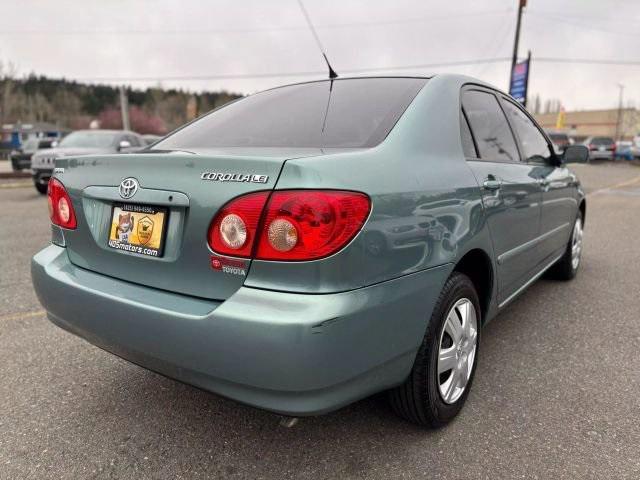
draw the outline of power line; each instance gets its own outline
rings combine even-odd
[[[587,24],[570,18],[566,18],[562,16],[558,16],[551,14],[533,11],[527,11],[527,15],[531,15],[540,18],[566,24],[570,26],[587,30],[591,30],[616,35],[635,37],[639,37],[640,34],[632,31],[628,31],[621,29],[615,31],[595,25]]]
[[[117,77],[76,77],[75,81],[88,82],[139,82],[172,81],[224,80],[236,80],[249,79],[272,78],[326,76],[326,71],[319,70],[311,71],[275,72],[223,74],[186,75],[172,76]],[[404,70],[421,70],[435,68],[465,66],[498,63],[511,61],[511,57],[498,57],[492,58],[406,65],[398,66],[359,68],[361,69],[344,69],[345,74],[362,74],[380,72],[390,72]],[[533,56],[532,63],[564,63],[596,65],[640,66],[640,60],[619,60],[549,57],[539,57]]]
[[[491,54],[493,57],[497,57],[506,42],[512,31],[512,26],[507,22],[503,22],[503,32],[496,28],[496,35],[486,47],[488,49],[491,45],[495,45],[495,47]],[[475,77],[481,78],[488,69],[490,64],[486,63],[478,68],[473,74]]]
[[[85,77],[75,78],[80,81],[132,82],[173,81],[210,80],[237,79],[280,78],[289,77],[326,76],[326,71],[298,71],[294,72],[265,73],[241,74],[213,74],[181,76],[111,77]],[[399,66],[353,69],[347,69],[343,71],[348,74],[355,74],[392,71],[399,70],[418,70],[430,68],[450,67],[503,62],[511,59],[503,56],[503,58],[493,58],[470,60],[453,61],[437,63],[429,63]]]
[[[532,62],[555,63],[568,63],[579,64],[602,65],[639,66],[640,66],[640,60],[621,60],[599,59],[571,58],[553,57],[533,57]]]
[[[231,28],[207,29],[196,29],[192,28],[187,30],[173,29],[127,29],[119,30],[115,29],[105,30],[50,30],[46,28],[38,29],[10,29],[0,30],[0,34],[17,35],[27,34],[32,35],[139,35],[190,35],[251,33],[289,31],[308,31],[307,26],[285,26],[279,27]],[[341,23],[322,24],[314,25],[318,29],[362,28],[444,21],[449,21],[453,19],[474,18],[484,16],[502,15],[512,13],[511,9],[493,11],[460,13],[445,15],[377,21],[361,21]]]
[[[614,22],[623,23],[629,26],[629,22],[636,21],[640,21],[640,16],[626,16],[621,14],[617,14],[616,17],[610,17],[602,15],[591,15],[577,14],[576,12],[540,10],[539,8],[528,9],[528,13],[536,15],[544,15],[553,16],[559,18],[570,18],[574,20],[594,21],[601,22]]]

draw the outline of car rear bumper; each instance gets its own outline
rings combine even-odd
[[[595,160],[611,160],[613,159],[615,155],[613,151],[590,151],[589,156],[590,159]]]
[[[52,322],[100,347],[132,362],[165,375],[259,408],[290,415],[313,415],[333,410],[373,393],[400,384],[408,375],[439,291],[450,271],[447,265],[353,291],[320,295],[295,294],[242,287],[224,303],[181,295],[125,282],[77,267],[70,263],[65,248],[51,245],[33,257],[32,278],[37,295]]]

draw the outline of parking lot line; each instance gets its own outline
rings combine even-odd
[[[640,176],[634,178],[611,186],[606,187],[587,193],[587,197],[591,196],[611,190],[633,185],[640,182]]]

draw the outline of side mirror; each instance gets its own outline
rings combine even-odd
[[[566,149],[561,159],[563,164],[576,163],[587,163],[589,159],[589,149],[584,145],[569,145]]]
[[[123,141],[120,141],[118,146],[118,150],[121,150],[126,149],[131,147],[131,143],[130,142],[126,140],[121,140]]]

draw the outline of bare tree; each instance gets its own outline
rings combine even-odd
[[[12,62],[7,62],[7,63],[0,61],[0,80],[2,83],[2,87],[0,90],[0,123],[4,123],[10,120],[10,111],[12,107],[13,81],[17,74],[17,66]]]

